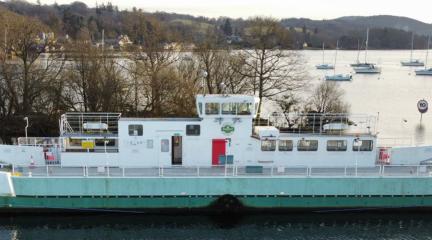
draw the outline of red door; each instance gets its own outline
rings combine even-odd
[[[226,143],[225,139],[213,139],[212,142],[212,165],[219,165],[219,156],[224,155],[226,155]]]

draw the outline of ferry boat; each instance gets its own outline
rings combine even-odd
[[[432,179],[429,166],[420,164],[431,160],[432,146],[396,146],[377,137],[376,128],[376,117],[364,115],[326,114],[305,114],[296,116],[296,127],[291,129],[277,124],[277,115],[270,115],[268,120],[256,120],[257,98],[245,95],[198,95],[196,99],[197,118],[129,118],[117,113],[65,113],[60,120],[60,136],[56,138],[44,138],[30,137],[20,138],[17,145],[0,145],[0,158],[3,168],[0,174],[0,212],[81,211],[132,211],[199,210],[237,211],[246,210],[275,210],[350,209],[432,207]]]

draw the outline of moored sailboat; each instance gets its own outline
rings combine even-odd
[[[424,66],[424,63],[417,59],[413,59],[414,40],[414,33],[412,33],[411,45],[410,60],[408,61],[401,61],[401,65],[404,66],[412,66],[416,67],[420,66]]]
[[[378,67],[371,63],[368,63],[367,60],[368,42],[369,40],[369,29],[368,27],[366,36],[365,53],[365,63],[352,68],[357,74],[374,74],[381,73],[381,68]]]
[[[352,80],[352,75],[350,74],[336,74],[336,70],[337,56],[337,52],[339,48],[339,41],[337,41],[335,53],[334,67],[334,71],[333,75],[326,75],[325,78],[326,80],[331,81],[348,81]]]
[[[430,37],[429,35],[428,39],[426,55],[425,65],[425,69],[417,70],[415,71],[416,75],[427,76],[432,76],[432,68],[428,68],[427,66],[428,62],[428,56],[430,44]]]
[[[334,66],[330,64],[326,63],[325,62],[325,45],[323,42],[322,47],[323,54],[322,59],[322,64],[320,64],[316,65],[316,69],[323,70],[334,69]]]

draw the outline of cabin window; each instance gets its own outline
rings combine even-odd
[[[225,115],[236,115],[236,104],[234,103],[223,103],[222,106],[222,114]]]
[[[347,141],[345,140],[330,140],[328,141],[327,142],[327,151],[346,151],[347,149]]]
[[[69,142],[69,147],[81,147],[81,144],[83,139],[71,139],[70,137]]]
[[[199,136],[200,134],[200,125],[186,125],[186,135],[189,136]]]
[[[202,104],[200,101],[198,104],[198,110],[200,115],[202,115]]]
[[[360,145],[359,142],[355,140],[353,142],[353,151],[372,151],[373,149],[373,141],[371,140],[358,140],[362,143]]]
[[[276,140],[262,140],[261,143],[261,150],[264,151],[275,151],[276,147]]]
[[[317,151],[318,149],[318,140],[299,140],[298,143],[297,150],[300,151]]]
[[[250,103],[238,103],[237,106],[237,115],[250,115],[251,113],[252,104]]]
[[[205,111],[206,115],[218,115],[219,113],[220,104],[218,103],[206,103],[205,106]]]
[[[128,128],[129,136],[142,136],[143,134],[143,126],[141,125],[129,125]]]
[[[161,142],[161,152],[169,152],[170,147],[169,146],[169,139],[162,139]]]
[[[293,149],[293,141],[291,140],[279,140],[279,144],[278,149],[280,151],[292,151]]]
[[[115,146],[115,142],[116,143],[114,139],[96,139],[95,142],[95,146],[100,147],[105,147],[105,141],[107,141],[106,145],[107,147],[111,147]]]

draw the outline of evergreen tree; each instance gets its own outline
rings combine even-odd
[[[225,35],[227,36],[231,36],[233,32],[230,20],[228,19],[225,20],[225,21],[222,29]]]

